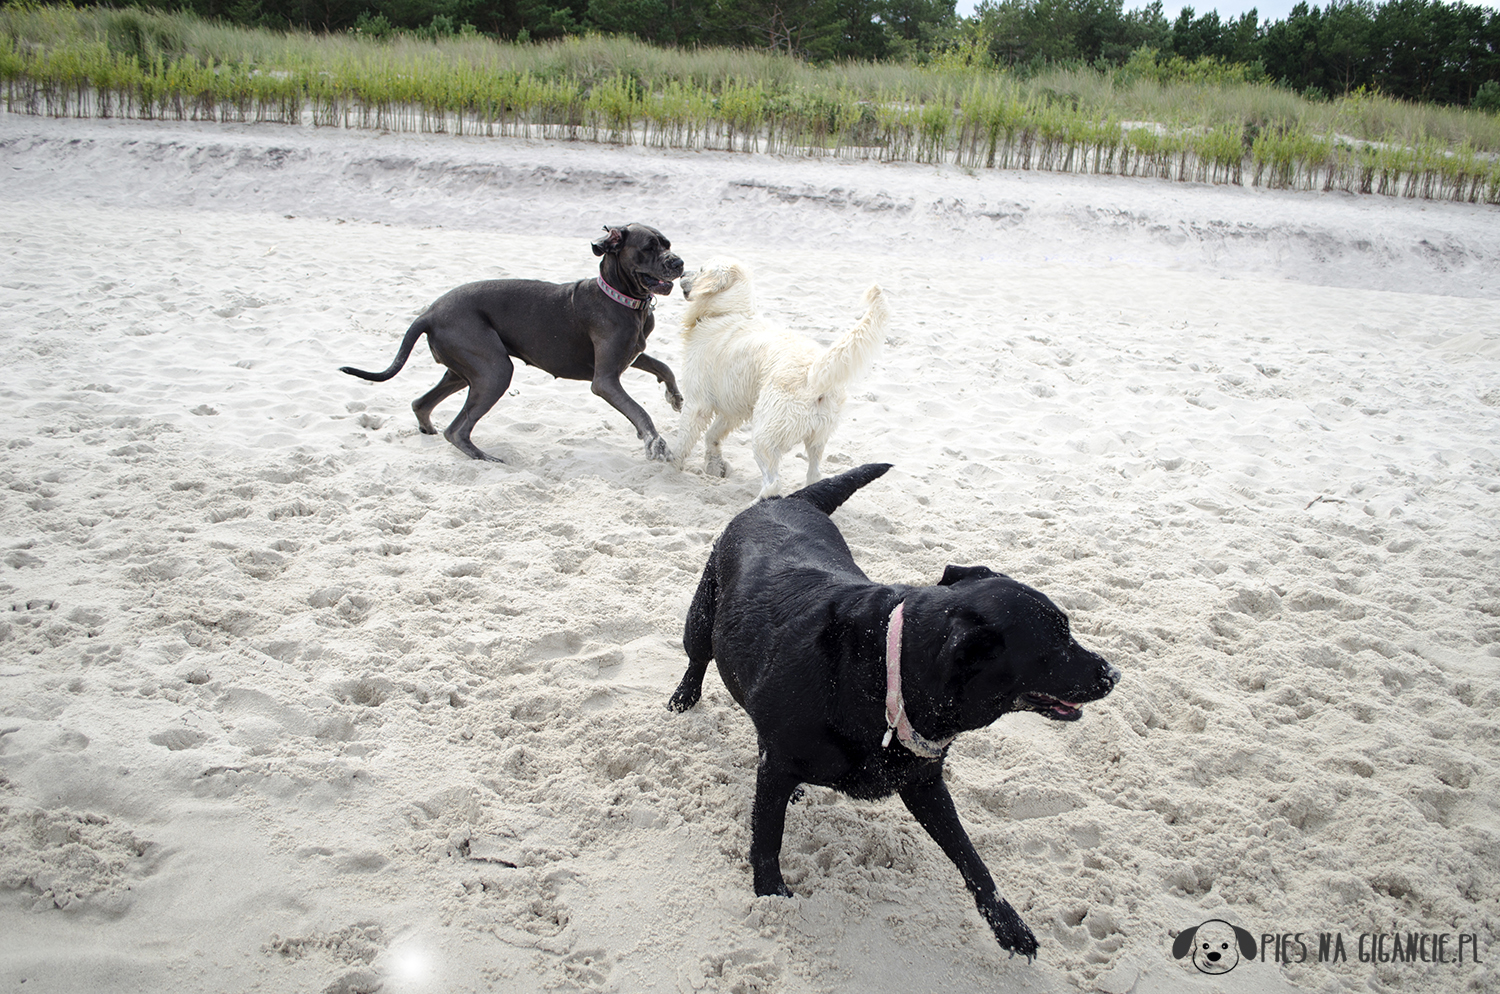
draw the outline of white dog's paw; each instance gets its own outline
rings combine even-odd
[[[728,474],[728,466],[724,459],[718,455],[711,455],[705,458],[704,470],[705,474],[712,477],[725,478]]]

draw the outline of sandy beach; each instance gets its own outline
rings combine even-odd
[[[1131,179],[263,126],[58,120],[0,113],[0,485],[0,985],[6,992],[927,992],[1447,992],[1500,987],[1500,213],[1471,205]],[[524,367],[473,439],[506,462],[482,465],[417,429],[409,404],[441,375],[424,347],[384,385],[340,375],[340,365],[384,368],[411,319],[446,289],[487,277],[577,280],[598,271],[588,245],[605,222],[658,226],[689,265],[730,254],[751,264],[766,314],[825,343],[851,324],[870,281],[884,285],[895,317],[876,370],[855,388],[824,462],[830,474],[873,460],[896,465],[834,515],[863,569],[880,582],[935,583],[946,564],[986,564],[1039,588],[1069,612],[1076,636],[1124,671],[1117,690],[1070,725],[1018,713],[952,744],[948,783],[976,848],[1042,945],[1036,963],[1006,956],[976,912],[957,872],[897,800],[864,803],[815,787],[789,811],[782,864],[794,898],[754,898],[746,856],[757,747],[752,727],[711,670],[700,705],[680,716],[663,706],[685,667],[681,624],[713,539],[760,488],[744,432],[728,439],[726,480],[648,460],[628,423],[580,384]],[[1261,954],[1218,977],[1170,955],[1174,935],[1212,918],[1246,928]],[[633,370],[624,384],[672,441],[678,422],[655,379]],[[676,366],[681,296],[660,300],[650,354]]]

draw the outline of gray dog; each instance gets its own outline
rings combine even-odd
[[[444,437],[471,458],[503,461],[480,450],[471,440],[472,429],[510,387],[516,358],[559,378],[591,381],[593,391],[632,421],[650,459],[669,460],[671,454],[647,413],[624,390],[619,379],[628,366],[653,374],[663,383],[673,410],[681,410],[682,397],[671,369],[643,351],[654,325],[652,295],[667,295],[685,267],[682,259],[670,251],[670,242],[656,228],[634,223],[605,227],[606,234],[592,243],[594,254],[601,257],[599,277],[562,284],[519,279],[481,281],[463,285],[443,295],[411,324],[390,367],[379,374],[345,366],[340,371],[372,381],[387,381],[403,368],[418,338],[425,333],[434,359],[448,369],[439,384],[412,403],[422,433],[435,434],[431,412],[444,399],[467,386],[468,394],[460,412],[444,432]]]

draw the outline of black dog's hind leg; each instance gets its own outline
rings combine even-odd
[[[801,783],[783,768],[767,750],[762,740],[752,814],[750,859],[756,896],[793,896],[783,879],[779,864],[787,807]]]
[[[715,553],[711,553],[688,613],[684,629],[683,645],[689,660],[688,668],[667,706],[671,711],[684,712],[694,706],[701,697],[702,684],[708,664],[714,656],[712,638],[717,594]]]
[[[642,352],[630,365],[634,368],[639,369],[655,375],[665,388],[667,397],[674,411],[681,411],[683,399],[673,373],[666,364]]]
[[[1035,936],[1010,904],[998,895],[994,882],[963,828],[939,770],[936,776],[904,787],[900,794],[907,807],[960,871],[966,885],[974,896],[979,912],[990,926],[1000,945],[1010,951],[1034,960],[1038,947]]]
[[[434,388],[413,402],[412,407],[418,421],[420,431],[425,434],[438,434],[437,430],[431,419],[431,415],[436,406],[449,396],[464,388],[467,384],[465,380],[450,370],[445,370],[444,376]]]

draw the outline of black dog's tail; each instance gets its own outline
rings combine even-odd
[[[826,514],[831,514],[859,489],[885,474],[893,465],[885,463],[868,463],[835,476],[823,479],[792,494],[788,499],[802,499],[812,504]]]
[[[391,365],[385,370],[378,373],[361,370],[350,366],[340,367],[341,372],[363,378],[370,381],[383,382],[390,379],[398,373],[408,359],[418,338],[430,329],[428,320],[425,314],[416,319],[406,333]]]

